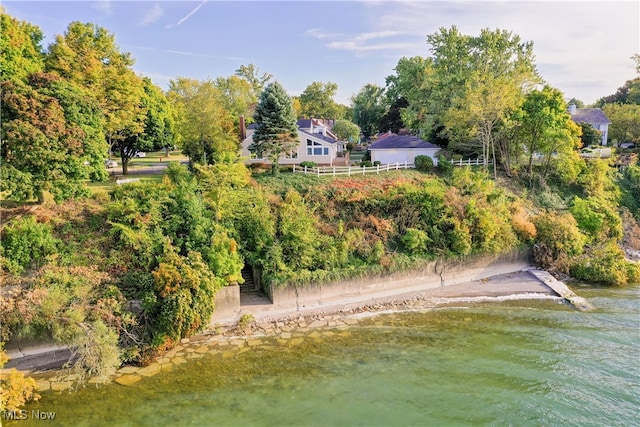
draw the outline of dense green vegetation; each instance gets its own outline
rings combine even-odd
[[[256,148],[272,155],[275,172],[279,155],[288,151],[295,131],[295,109],[326,117],[347,113],[330,101],[336,85],[314,82],[296,102],[266,73],[260,74],[253,65],[241,67],[234,76],[203,82],[182,78],[172,81],[167,94],[131,71],[132,58],[119,52],[111,33],[95,25],[75,23],[44,52],[39,29],[3,14],[2,46],[9,46],[7,33],[21,48],[2,51],[2,197],[24,203],[49,191],[57,204],[45,204],[2,224],[2,280],[8,286],[0,299],[1,342],[17,336],[49,337],[76,350],[76,369],[105,377],[123,361],[141,362],[206,327],[214,310],[213,297],[221,287],[242,282],[241,270],[246,266],[261,272],[265,285],[308,284],[406,270],[440,258],[460,258],[479,253],[497,254],[521,247],[532,247],[537,264],[554,272],[611,286],[640,281],[640,267],[626,260],[622,245],[640,250],[640,169],[636,164],[618,171],[610,160],[585,160],[579,156],[581,129],[571,121],[560,91],[547,86],[533,89],[541,81],[535,69],[530,45],[509,32],[484,30],[478,37],[463,36],[457,29],[441,30],[428,38],[434,58],[401,58],[385,89],[368,84],[352,101],[364,136],[373,136],[383,123],[430,136],[447,148],[435,168],[429,157],[416,159],[417,170],[392,172],[374,177],[333,178],[288,173],[252,175],[238,156],[237,119],[256,103]],[[168,148],[176,143],[190,158],[190,168],[172,162],[160,178],[91,193],[85,181],[106,179],[103,161],[109,149],[119,150],[125,174],[129,159],[139,150]],[[479,168],[453,167],[444,156],[481,155],[485,164]],[[620,120],[619,142],[633,136],[634,128]],[[356,139],[357,126],[343,121],[344,138]]]

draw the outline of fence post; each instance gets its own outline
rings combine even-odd
[[[378,163],[376,166],[376,172],[379,176],[380,169],[380,165]]]
[[[317,175],[319,178],[320,174],[320,167],[318,167],[317,170]]]
[[[349,165],[348,168],[348,175],[350,178],[351,172],[351,165]]]
[[[304,169],[304,174],[307,174],[307,167],[305,164]]]
[[[336,174],[336,168],[337,167],[333,166],[333,174],[334,178]]]

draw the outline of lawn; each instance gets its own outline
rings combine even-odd
[[[115,176],[111,176],[108,181],[102,182],[88,183],[87,185],[93,194],[106,194],[113,189],[117,185],[115,180],[124,178],[129,179],[139,179],[141,182],[158,183],[162,182],[163,174],[140,174],[130,173],[125,177],[119,175]]]
[[[132,158],[129,162],[129,168],[134,169],[138,167],[142,167],[162,165],[172,161],[187,161],[188,157],[184,155],[181,151],[174,151],[170,152],[168,158],[165,151],[161,149],[161,151],[146,153],[146,156],[142,158]],[[121,169],[121,160],[119,156],[112,156],[111,159],[116,160],[119,165],[117,169]]]

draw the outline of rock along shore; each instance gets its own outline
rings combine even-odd
[[[357,324],[361,318],[387,312],[394,312],[427,310],[445,306],[467,305],[475,302],[535,299],[554,299],[561,301],[562,297],[537,276],[538,270],[523,269],[517,272],[498,275],[467,283],[386,297],[367,301],[328,301],[324,307],[303,312],[292,310],[288,312],[260,312],[260,306],[244,306],[243,311],[247,320],[243,323],[222,325],[181,341],[180,345],[163,354],[146,367],[124,366],[105,381],[90,377],[88,384],[113,381],[124,386],[130,386],[148,377],[172,370],[176,366],[209,354],[221,353],[223,357],[230,357],[255,348],[273,346],[274,338],[278,345],[293,347],[303,342],[304,337],[349,333],[348,328]],[[33,365],[32,357],[39,357],[43,360],[49,360],[46,353],[36,355],[32,349],[30,357],[19,357],[9,362],[8,367],[23,370],[36,379],[39,391],[53,391],[58,392],[76,387],[83,381],[78,375],[65,370],[45,370]]]

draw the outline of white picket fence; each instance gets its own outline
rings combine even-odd
[[[364,175],[368,173],[377,173],[394,170],[414,168],[413,163],[401,163],[397,162],[395,163],[367,167],[353,166],[334,166],[304,167],[293,165],[293,172],[296,173],[313,174],[318,176],[325,175],[333,175],[331,176],[345,175],[349,176],[356,175]]]
[[[453,166],[480,166],[484,165],[484,162],[482,158],[479,158],[475,159],[469,159],[449,160]]]
[[[406,162],[402,163],[397,162],[383,165],[379,165],[367,167],[355,166],[326,166],[312,167],[293,165],[293,172],[298,173],[311,174],[319,176],[324,175],[330,175],[334,176],[345,175],[349,176],[354,175],[364,175],[368,173],[377,173],[394,170],[414,168],[414,164]],[[484,163],[481,157],[476,159],[470,159],[448,160],[454,166],[482,166]]]

